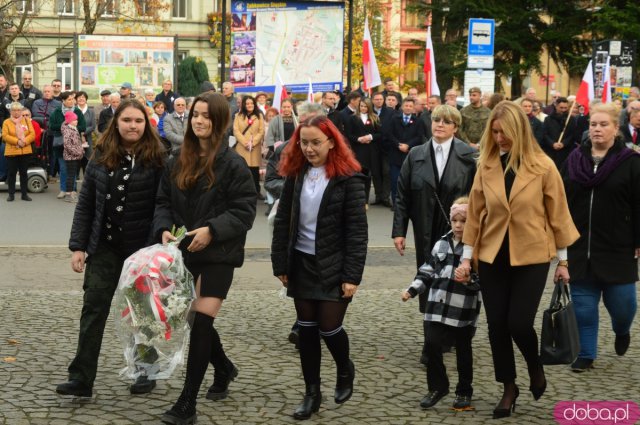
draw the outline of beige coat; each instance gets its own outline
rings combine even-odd
[[[469,210],[463,236],[463,243],[474,246],[474,259],[493,264],[508,229],[509,235],[510,265],[517,266],[546,263],[556,256],[557,248],[567,247],[578,239],[579,234],[572,220],[568,207],[563,183],[555,164],[545,155],[539,157],[546,171],[542,174],[538,175],[522,170],[516,177],[508,201],[506,195],[503,169],[498,157],[492,159],[485,165],[478,168],[470,194]]]
[[[249,121],[243,114],[238,113],[235,117],[233,125],[233,134],[237,141],[235,148],[238,153],[245,159],[249,167],[259,167],[262,159],[261,153],[265,130],[264,120],[262,116],[251,116],[252,122],[249,128]],[[246,132],[247,126],[249,129]]]

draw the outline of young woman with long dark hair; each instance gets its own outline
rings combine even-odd
[[[184,387],[176,403],[162,417],[163,422],[171,424],[191,424],[196,422],[196,399],[209,363],[215,368],[213,385],[209,388],[206,398],[219,401],[227,396],[229,383],[237,376],[238,370],[225,354],[219,336],[213,324],[232,283],[235,268],[243,264],[246,235],[253,223],[256,212],[256,193],[251,174],[244,160],[229,147],[225,134],[229,124],[229,104],[225,97],[218,93],[207,92],[195,98],[190,114],[184,141],[179,155],[169,160],[160,184],[154,220],[154,235],[164,243],[175,239],[168,230],[174,226],[185,226],[189,232],[180,245],[186,265],[196,281],[196,300],[192,303],[193,321]]]
[[[264,117],[262,111],[256,106],[255,99],[251,96],[243,96],[240,110],[235,116],[233,124],[233,134],[237,142],[235,146],[236,152],[244,158],[252,174],[255,187],[259,199],[265,199],[260,194],[259,169],[262,159],[262,144],[264,139],[265,131]]]

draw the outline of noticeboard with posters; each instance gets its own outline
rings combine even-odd
[[[143,95],[145,89],[150,88],[157,92],[161,91],[163,80],[174,80],[176,39],[172,37],[140,36],[84,35],[77,35],[77,65],[76,74],[78,78],[76,86],[80,90],[86,91],[91,99],[98,99],[100,91],[108,89],[116,93],[123,83],[130,82],[136,93]]]
[[[293,92],[307,92],[310,80],[314,91],[342,90],[343,67],[344,3],[332,2],[299,2],[233,1],[231,13],[231,32],[230,79],[237,92],[274,92],[278,74],[287,88]]]
[[[594,43],[592,57],[594,69],[593,71],[594,81],[595,97],[599,99],[602,95],[602,90],[604,86],[604,72],[607,60],[607,57],[611,56],[610,63],[611,87],[613,91],[613,96],[620,96],[623,100],[628,97],[630,89],[634,84],[633,78],[636,68],[636,43],[634,42],[615,40],[608,40]]]

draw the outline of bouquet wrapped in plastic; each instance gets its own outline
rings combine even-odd
[[[184,264],[183,258],[178,245],[184,237],[184,227],[171,232],[179,239],[166,245],[156,244],[139,250],[125,260],[115,297],[115,318],[118,334],[124,345],[126,367],[119,373],[133,379],[145,374],[150,379],[164,379],[169,377],[178,365],[182,364],[189,334],[189,326],[187,318],[192,302],[195,298],[194,279]]]

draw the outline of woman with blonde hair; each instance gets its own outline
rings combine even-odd
[[[545,391],[547,383],[539,358],[537,337],[533,324],[546,281],[551,259],[557,256],[560,260],[554,274],[554,280],[569,281],[566,248],[578,239],[579,235],[570,216],[561,177],[553,162],[544,153],[534,138],[529,121],[520,107],[512,102],[503,100],[492,110],[482,139],[477,171],[470,194],[469,211],[463,238],[464,246],[463,259],[460,266],[465,273],[470,273],[472,257],[477,264],[487,319],[496,381],[503,384],[503,395],[493,412],[493,418],[510,417],[519,395],[513,346],[515,341],[526,362],[530,381],[529,388],[535,400],[539,399]]]
[[[15,195],[16,174],[19,173],[20,177],[20,189],[22,194],[21,199],[25,201],[29,201],[33,200],[27,195],[27,175],[28,159],[32,152],[31,143],[35,141],[35,133],[31,121],[22,117],[22,111],[24,107],[20,102],[14,102],[9,105],[10,111],[10,117],[4,121],[2,128],[2,139],[6,144],[4,155],[5,155],[7,163],[7,182],[9,190],[9,194],[7,198],[8,203],[14,201]]]

